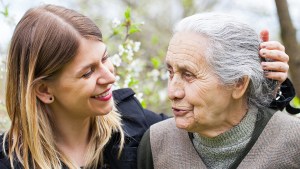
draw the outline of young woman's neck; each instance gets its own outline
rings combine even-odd
[[[71,160],[75,162],[78,166],[84,166],[84,153],[85,155],[88,147],[89,138],[90,118],[82,119],[75,119],[67,118],[63,120],[61,119],[56,121],[55,124],[55,140],[58,147],[61,152]]]

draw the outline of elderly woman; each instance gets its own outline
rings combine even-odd
[[[205,168],[300,168],[300,120],[281,112],[277,112],[267,107],[274,96],[274,91],[277,85],[275,81],[266,79],[265,74],[260,65],[261,61],[258,55],[260,41],[255,31],[248,26],[229,16],[218,14],[207,13],[194,15],[184,19],[176,26],[174,35],[170,42],[166,58],[166,62],[169,73],[168,94],[171,101],[174,118],[153,125],[145,134],[140,144],[138,159],[138,167],[143,169],[154,168],[170,168],[174,169]]]

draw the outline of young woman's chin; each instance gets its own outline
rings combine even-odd
[[[111,102],[110,104],[106,105],[106,106],[101,108],[101,109],[96,112],[95,113],[96,116],[106,115],[110,113],[113,109],[113,103]]]

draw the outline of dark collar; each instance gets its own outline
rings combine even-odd
[[[128,88],[121,88],[123,89],[118,89],[113,91],[113,97],[115,101],[116,104],[120,103],[121,101],[125,100],[130,97],[134,95],[135,95],[135,93],[132,89]]]

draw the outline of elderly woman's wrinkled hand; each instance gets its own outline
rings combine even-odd
[[[284,46],[280,43],[276,41],[267,41],[269,42],[264,42],[260,44],[260,49],[259,53],[260,55],[265,61],[262,62],[262,67],[265,71],[265,76],[268,78],[276,80],[281,84],[283,82],[287,79],[288,74],[289,64],[288,66],[289,56],[285,53],[285,49]]]

